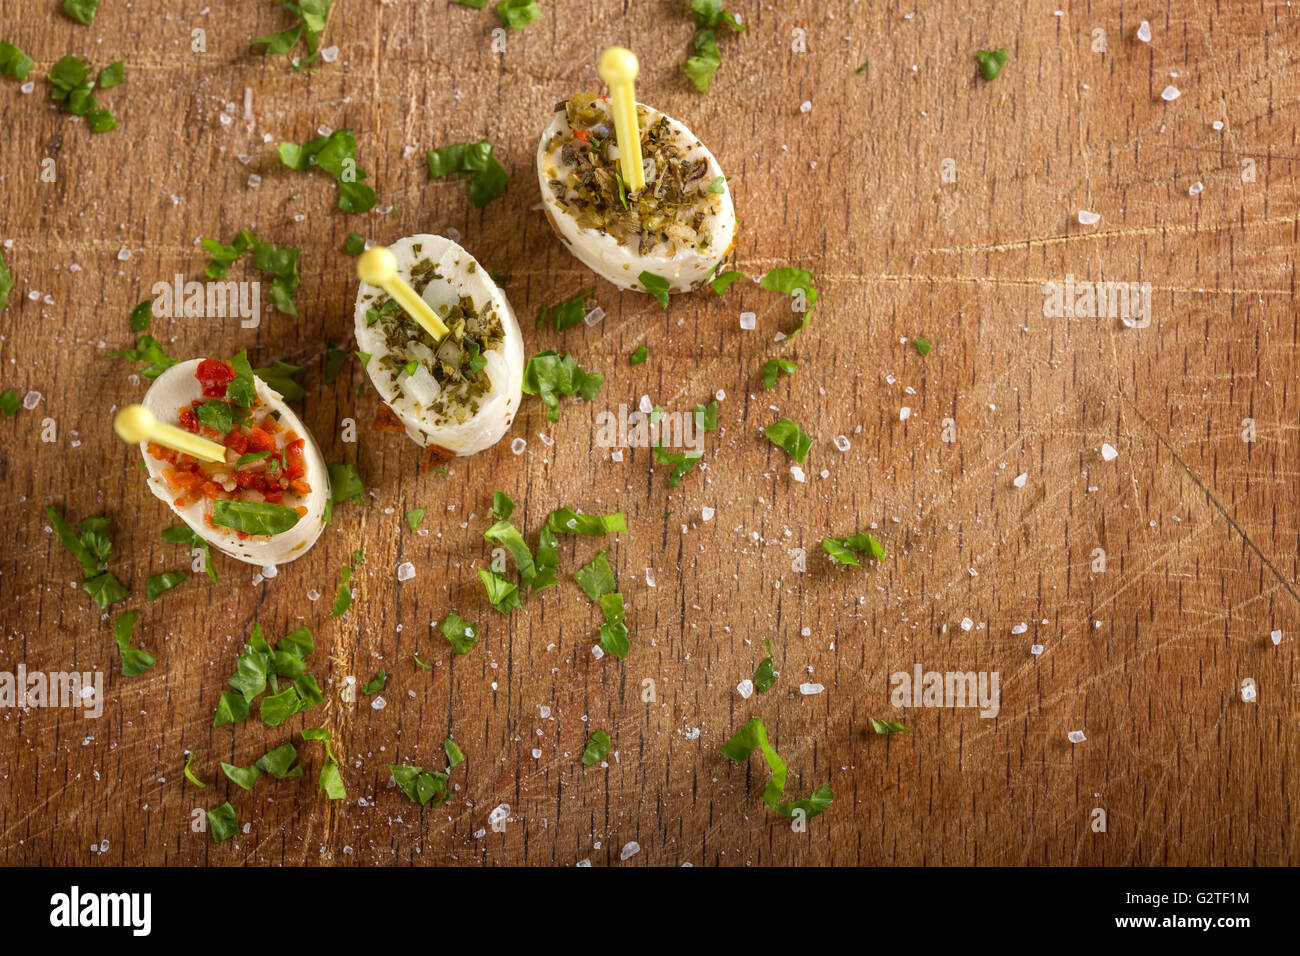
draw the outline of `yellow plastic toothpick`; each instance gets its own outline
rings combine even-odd
[[[357,267],[358,275],[363,282],[383,289],[417,322],[436,339],[440,340],[448,334],[449,330],[430,306],[399,274],[396,258],[390,250],[384,247],[376,246],[366,251],[359,257]]]
[[[206,439],[177,427],[162,423],[143,405],[135,404],[124,408],[115,416],[114,427],[118,435],[129,444],[147,441],[187,454],[204,461],[217,462],[225,460],[226,448],[219,443]]]
[[[634,91],[634,82],[639,70],[638,60],[631,51],[620,47],[610,47],[603,51],[598,64],[600,78],[610,86],[610,100],[614,117],[620,164],[623,178],[630,192],[637,192],[645,187],[645,182]]]

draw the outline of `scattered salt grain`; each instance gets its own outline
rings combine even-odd
[[[722,389],[718,389],[715,394],[715,398],[719,401],[723,401],[726,397],[726,392]]]
[[[35,409],[42,399],[42,394],[38,391],[32,390],[25,394],[22,404],[24,409],[29,411]]]
[[[646,568],[645,575],[646,584],[650,587],[656,587],[656,582],[655,573],[653,568]]]
[[[1272,631],[1270,636],[1273,644],[1276,646],[1280,645],[1282,637],[1282,632],[1279,628]]]
[[[306,596],[309,600],[314,602],[320,599],[321,595],[320,592],[313,588],[308,591]]]
[[[598,644],[591,647],[591,652],[594,659],[599,660],[603,658],[604,654],[603,649]]]
[[[271,564],[261,567],[261,574],[265,579],[272,579],[278,576],[278,569],[276,565]]]
[[[117,259],[121,261],[126,261],[132,258],[130,250],[123,246],[117,253]]]
[[[716,513],[714,508],[707,506],[703,506],[701,509],[701,519],[704,523],[712,520]]]
[[[384,697],[378,695],[373,698],[371,703],[372,709],[381,710],[387,706],[387,703]]]
[[[739,325],[742,330],[754,330],[756,327],[756,314],[751,311],[745,311],[740,313],[739,318]]]
[[[1070,742],[1075,744],[1083,742],[1087,740],[1085,732],[1076,730],[1078,731],[1072,731],[1067,734],[1067,738]]]
[[[1011,632],[1013,635],[1017,635],[1026,633],[1028,629],[1028,625],[1022,622],[1015,625],[1011,628]]]
[[[531,752],[532,757],[535,759],[541,759],[543,751],[539,748],[534,748]]]
[[[1224,128],[1224,124],[1221,120],[1217,120],[1212,123],[1212,129],[1216,131],[1220,131]]]
[[[1031,647],[1031,654],[1036,655],[1041,655],[1044,650],[1044,646],[1040,644],[1032,644]]]
[[[960,621],[960,626],[963,631],[971,631],[974,622],[969,617],[965,617]]]
[[[604,319],[606,314],[602,308],[596,307],[585,314],[584,319],[585,324],[590,327],[596,325]]]
[[[1143,20],[1140,24],[1136,33],[1137,39],[1144,43],[1149,43],[1152,38],[1152,33],[1150,25],[1148,21]]]
[[[404,562],[397,567],[397,579],[399,582],[409,580],[415,577],[416,573],[414,565],[410,562]]]
[[[1255,702],[1257,698],[1255,679],[1247,677],[1243,679],[1241,683],[1241,695],[1243,702]]]
[[[20,87],[20,91],[24,94],[31,94],[35,89],[35,83],[32,81],[26,81]]]
[[[1087,210],[1080,209],[1077,214],[1077,218],[1079,223],[1087,226],[1094,225],[1100,221],[1100,214]]]
[[[825,689],[823,685],[818,683],[802,683],[799,687],[800,693],[804,695],[814,695],[821,694]]]
[[[737,693],[744,699],[748,699],[754,694],[754,685],[751,679],[744,679],[737,686]]]
[[[841,452],[846,452],[850,449],[851,445],[850,441],[846,435],[839,435],[834,438],[833,441],[834,446]]]
[[[494,825],[505,822],[509,816],[511,807],[504,803],[499,805],[490,812],[488,819],[489,825]]]
[[[794,481],[802,483],[806,478],[804,471],[799,465],[792,465],[789,470]]]
[[[638,842],[630,841],[625,844],[620,852],[620,860],[624,861],[637,854],[642,850]]]
[[[515,438],[511,444],[510,449],[513,454],[517,456],[521,455],[524,451],[527,443],[525,439],[521,438]]]
[[[1022,473],[1013,480],[1014,486],[1020,488],[1026,487],[1027,479],[1027,473]]]
[[[1189,187],[1189,195],[1194,197],[1200,194],[1203,190],[1203,185],[1199,180]]]
[[[321,59],[325,62],[334,62],[338,57],[339,51],[337,45],[333,45],[320,50]]]
[[[256,188],[261,185],[262,179],[260,175],[253,173],[255,174],[250,174],[247,180],[247,185],[251,188]]]
[[[911,408],[905,406],[900,408],[899,417],[900,421],[905,421],[909,419],[911,415]]]
[[[811,101],[804,101],[799,108],[801,113],[807,114],[807,113],[811,112],[812,106]]]
[[[1167,102],[1172,102],[1181,96],[1181,91],[1176,87],[1172,85],[1167,85],[1161,94],[1161,98]]]
[[[1118,451],[1112,446],[1106,443],[1103,443],[1100,450],[1103,460],[1108,462],[1114,460],[1118,455]]]

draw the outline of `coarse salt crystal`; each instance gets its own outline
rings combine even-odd
[[[1118,451],[1112,446],[1107,443],[1103,443],[1100,450],[1103,460],[1110,462],[1118,456]]]
[[[799,108],[801,113],[807,114],[811,111],[812,105],[810,101],[804,101]]]
[[[905,406],[901,408],[900,407],[899,416],[900,421],[905,421],[909,419],[911,415],[911,408]]]
[[[488,819],[489,825],[495,825],[506,821],[510,813],[510,806],[504,803],[499,805],[490,812]]]
[[[121,261],[126,261],[130,259],[132,254],[128,248],[122,247],[117,254],[117,259]]]
[[[278,576],[278,567],[272,563],[261,568],[261,572],[264,577],[268,579],[272,579]]]
[[[403,581],[409,580],[415,577],[416,573],[414,565],[410,561],[401,563],[397,568],[397,581]]]
[[[726,392],[722,389],[718,389],[715,394],[715,398],[719,401],[723,401],[726,397]]]
[[[1027,473],[1022,473],[1012,480],[1014,485],[1019,488],[1025,486],[1027,481]]]
[[[839,435],[834,438],[833,441],[834,446],[841,452],[846,452],[850,449],[851,445],[850,441],[846,435]]]
[[[974,622],[969,617],[965,617],[960,621],[960,626],[963,631],[970,631]]]
[[[752,330],[756,328],[756,314],[750,311],[740,312],[739,321],[739,325],[742,330]]]
[[[591,647],[591,652],[594,659],[599,660],[603,658],[604,654],[603,649],[598,644]]]
[[[645,579],[648,587],[656,587],[656,582],[655,573],[653,568],[646,568],[645,573]]]
[[[1274,629],[1270,635],[1272,642],[1275,646],[1280,645],[1282,637],[1282,631],[1279,629]]]
[[[38,391],[32,390],[25,394],[22,404],[24,409],[29,410],[35,409],[42,399],[42,394]]]
[[[1241,695],[1243,702],[1255,702],[1257,698],[1255,679],[1247,677],[1243,679],[1241,683]]]
[[[789,470],[794,481],[802,483],[806,478],[804,471],[799,465],[792,465]]]
[[[513,454],[517,456],[521,455],[525,450],[527,443],[525,439],[521,438],[515,438],[511,444],[510,449]]]
[[[744,699],[748,699],[754,694],[754,685],[751,679],[744,679],[737,686],[737,693]]]
[[[640,399],[638,409],[643,413],[648,414],[652,412],[654,407],[652,402],[648,394],[643,394]]]
[[[337,45],[333,45],[320,50],[321,59],[325,62],[334,62],[338,57],[339,51]]]
[[[804,695],[814,695],[821,694],[825,689],[823,685],[819,683],[802,683],[799,687],[800,693]]]
[[[256,188],[260,186],[263,178],[259,175],[254,173],[255,174],[250,174],[247,180],[247,185],[251,188]]]
[[[1040,644],[1032,644],[1031,647],[1031,654],[1036,655],[1041,655],[1044,650],[1044,646]]]
[[[701,519],[705,522],[712,520],[716,513],[714,508],[707,506],[703,506],[701,509]]]
[[[540,759],[542,755],[542,750],[539,748],[534,748],[531,752],[532,757],[535,759]]]
[[[1212,123],[1212,128],[1216,131],[1220,131],[1224,128],[1224,124],[1221,120],[1217,120]]]
[[[1026,633],[1028,629],[1028,625],[1022,622],[1015,625],[1011,628],[1011,634],[1017,635]]]
[[[1199,180],[1189,187],[1189,196],[1198,196],[1203,190],[1203,185]]]
[[[620,852],[620,860],[626,860],[640,852],[642,847],[635,841],[630,841],[625,844]]]
[[[310,601],[315,601],[319,600],[321,596],[320,592],[313,588],[308,591],[306,595]]]
[[[1093,225],[1100,221],[1101,215],[1092,211],[1080,209],[1077,214],[1078,222],[1082,225]]]
[[[1077,744],[1086,741],[1086,734],[1082,731],[1072,731],[1067,734],[1067,739],[1071,742]]]
[[[385,698],[381,696],[375,696],[371,703],[372,708],[376,710],[383,710],[387,705]]]
[[[1161,93],[1161,98],[1167,102],[1172,102],[1181,96],[1181,91],[1176,87],[1172,85],[1168,85]]]
[[[1152,40],[1152,33],[1149,21],[1143,20],[1138,27],[1136,35],[1141,42],[1148,43]]]
[[[601,307],[596,307],[585,314],[584,319],[585,324],[590,327],[595,325],[602,321],[606,315],[605,311]]]

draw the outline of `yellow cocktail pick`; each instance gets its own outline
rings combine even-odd
[[[208,462],[225,462],[226,448],[222,445],[174,426],[162,423],[143,405],[135,404],[124,408],[115,416],[114,427],[118,435],[127,443],[151,442]]]
[[[440,340],[448,334],[449,330],[429,304],[399,274],[396,258],[387,247],[376,246],[366,251],[359,257],[357,265],[358,275],[363,282],[381,288],[391,296],[403,309],[410,316],[436,339]]]
[[[639,70],[638,60],[631,51],[620,47],[610,47],[603,51],[598,64],[600,78],[610,86],[610,100],[615,122],[615,128],[622,176],[630,192],[637,192],[645,187],[645,182],[634,90],[634,82]]]

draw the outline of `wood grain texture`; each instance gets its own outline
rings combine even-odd
[[[57,15],[58,4],[0,0],[0,35],[37,59],[35,93],[0,80],[0,240],[18,286],[0,321],[0,385],[44,397],[0,426],[5,533],[0,549],[1,669],[105,671],[107,703],[99,721],[60,708],[0,711],[0,863],[615,865],[629,840],[642,850],[624,864],[1296,864],[1299,427],[1297,423],[1297,14],[1285,3],[999,3],[733,2],[749,32],[721,38],[724,64],[707,96],[681,77],[694,28],[683,0],[543,0],[543,18],[491,52],[495,16],[437,0],[340,0],[324,37],[340,56],[309,76],[246,50],[250,39],[289,24],[274,3],[106,1],[90,29]],[[230,238],[241,228],[301,249],[300,321],[272,312],[254,332],[231,320],[156,320],[154,332],[176,358],[249,350],[256,365],[280,358],[307,366],[304,416],[330,461],[355,461],[369,489],[364,507],[344,506],[311,554],[255,585],[256,569],[219,558],[220,585],[198,577],[147,605],[143,579],[187,560],[158,535],[171,521],[108,426],[110,409],[144,393],[129,364],[99,353],[129,344],[128,313],[156,281],[202,270],[198,236]],[[599,282],[563,249],[540,214],[532,156],[551,104],[595,83],[594,58],[610,42],[634,45],[642,62],[639,96],[693,127],[729,171],[741,224],[736,267],[755,275],[780,264],[812,269],[823,294],[808,331],[787,345],[772,339],[792,322],[781,299],[748,283],[657,303]],[[565,402],[557,425],[529,398],[511,434],[529,442],[517,458],[508,442],[425,475],[411,442],[367,430],[377,401],[355,361],[332,387],[322,380],[325,339],[349,343],[355,277],[341,246],[350,230],[378,240],[451,229],[484,265],[504,273],[531,352],[554,347],[607,377],[597,403]],[[561,543],[562,582],[506,619],[487,606],[478,579],[493,489],[509,492],[530,539],[552,507],[627,511],[628,534]],[[278,728],[209,726],[217,697],[254,620],[274,636],[309,625],[327,704]],[[139,643],[159,658],[145,677],[120,677],[110,624],[76,586],[79,568],[48,531],[43,507],[54,502],[72,518],[104,513],[116,522],[113,568],[132,589]],[[646,449],[593,449],[597,413],[644,396],[678,411],[726,391],[703,466],[672,490]],[[760,802],[766,768],[731,766],[717,749],[750,716],[761,716],[790,769],[790,796],[832,780],[836,803],[799,834]],[[352,129],[385,213],[342,214],[328,178],[281,168],[274,144],[311,138],[319,127]],[[306,725],[331,728],[350,796],[333,804],[312,786],[322,749],[301,746],[309,778],[233,788],[217,764],[247,764]],[[128,65],[126,85],[102,94],[122,128],[98,136],[49,105],[42,73],[66,52]],[[1042,283],[1067,276],[1152,284],[1152,325],[1043,315]],[[890,673],[923,669],[999,672],[1001,712],[890,706]],[[462,182],[429,182],[423,149],[486,136],[513,175],[508,193],[480,212]],[[628,604],[633,651],[625,663],[589,654],[600,616],[568,576],[605,546]],[[466,752],[449,806],[420,809],[389,785],[389,762],[441,767],[448,733]],[[532,329],[534,310],[593,286],[606,320],[560,333]],[[875,527],[890,556],[876,569],[831,567],[818,540]],[[761,429],[786,414],[817,438],[801,485]],[[230,799],[249,831],[219,846],[191,828],[192,813]],[[482,627],[478,647],[454,661],[435,625],[452,606]],[[342,621],[327,618],[341,566],[356,547],[366,549],[353,608]],[[745,701],[735,691],[760,660],[770,636],[781,678],[771,693]],[[343,679],[383,669],[385,709],[342,700]],[[579,765],[587,730],[600,727],[615,741],[607,769]],[[995,83],[978,79],[972,52],[999,45],[1011,56]],[[773,354],[796,359],[800,371],[764,392],[759,370]],[[911,736],[873,736],[871,716],[905,719]],[[505,831],[476,835],[501,803],[512,809]],[[208,789],[182,785],[186,748]],[[402,515],[426,506],[425,533],[410,533]],[[937,344],[925,359],[904,342],[921,333]],[[339,439],[347,417],[363,424],[357,445]],[[58,443],[39,442],[44,417],[58,422]],[[1107,833],[1089,828],[1093,807],[1108,811]],[[1134,39],[1141,15],[1151,17],[1152,43]],[[191,30],[206,30],[207,53],[191,53]],[[1258,682],[1258,703],[1240,699],[1245,677]],[[41,160],[53,157],[58,181],[40,181]],[[626,356],[643,343],[651,360],[630,368]],[[740,311],[757,312],[758,330],[740,331]]]

